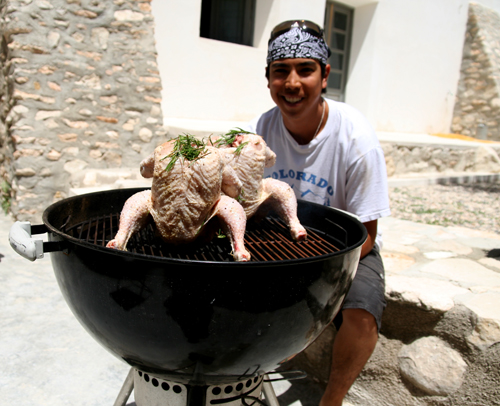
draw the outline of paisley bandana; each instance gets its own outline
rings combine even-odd
[[[309,58],[318,60],[326,65],[329,57],[329,49],[324,40],[308,33],[298,28],[292,28],[272,41],[268,47],[267,63],[269,66],[270,63],[279,59],[292,58]]]

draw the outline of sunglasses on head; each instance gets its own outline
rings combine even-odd
[[[288,32],[293,28],[298,28],[305,32],[306,32],[319,38],[323,38],[323,30],[317,24],[307,20],[289,20],[279,24],[275,27],[271,33],[271,36],[269,40],[269,43],[284,33]]]

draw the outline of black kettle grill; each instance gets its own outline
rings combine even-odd
[[[292,242],[287,228],[278,218],[271,215],[261,222],[248,221],[245,245],[252,255],[252,261],[243,263],[232,261],[228,240],[217,238],[211,241],[202,241],[185,246],[168,245],[157,239],[151,226],[134,236],[129,244],[129,251],[118,251],[104,247],[117,231],[119,214],[126,199],[142,189],[122,189],[76,196],[58,202],[45,209],[42,226],[16,222],[10,232],[11,245],[21,255],[31,260],[43,257],[44,252],[50,252],[55,275],[64,297],[75,316],[90,334],[110,352],[143,374],[171,382],[193,386],[217,385],[248,381],[275,369],[313,342],[338,312],[356,271],[362,246],[367,236],[366,228],[354,217],[337,209],[299,200],[298,217],[308,232],[308,241]],[[30,235],[48,232],[48,243],[33,239]]]

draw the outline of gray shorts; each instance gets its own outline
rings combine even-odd
[[[342,309],[363,309],[369,312],[375,317],[379,332],[381,327],[382,314],[386,306],[385,293],[385,274],[383,262],[377,245],[375,245],[371,252],[361,259],[356,274],[349,291],[345,299]],[[342,323],[342,311],[340,311],[333,321],[337,331]]]

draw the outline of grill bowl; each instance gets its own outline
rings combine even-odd
[[[88,242],[63,231],[89,219],[120,212],[126,199],[142,189],[122,189],[83,195],[63,200],[48,207],[43,214],[43,220],[49,232],[49,241],[60,243],[64,250],[51,253],[52,265],[63,296],[79,321],[96,340],[114,355],[141,370],[169,380],[192,384],[219,384],[259,375],[274,369],[309,345],[331,321],[338,311],[354,277],[362,245],[366,238],[366,229],[358,220],[338,210],[299,200],[298,217],[306,228],[326,233],[339,247],[338,251],[307,258],[239,263],[231,261],[208,261],[161,257],[104,248],[106,241]]]

